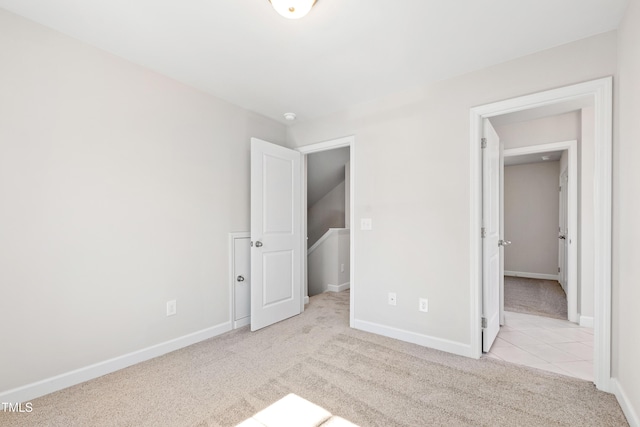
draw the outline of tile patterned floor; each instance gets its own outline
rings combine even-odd
[[[505,312],[505,324],[501,329],[490,351],[485,356],[583,379],[593,382],[593,329],[580,326],[565,320],[561,320],[512,312]]]

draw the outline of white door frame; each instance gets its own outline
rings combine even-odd
[[[355,156],[355,136],[352,135],[336,139],[303,146],[296,149],[303,155],[302,165],[303,169],[302,198],[302,202],[301,206],[303,227],[302,240],[302,244],[306,254],[307,240],[307,155],[313,153],[344,147],[350,147],[350,254],[350,326],[354,328],[354,305],[356,288],[355,275],[355,234],[354,230],[355,222],[355,171],[356,167]],[[308,288],[307,281],[307,257],[303,256],[301,269],[303,276],[301,281],[302,285],[303,304],[308,302],[308,296],[306,292]]]
[[[581,243],[577,238],[578,203],[577,180],[578,179],[577,170],[578,161],[577,156],[577,140],[567,141],[516,148],[504,150],[504,158],[528,154],[542,153],[555,151],[568,150],[568,170],[569,174],[568,189],[568,212],[569,246],[567,286],[568,320],[575,323],[579,323],[579,318],[577,310],[577,248]]]
[[[471,108],[470,113],[470,301],[470,338],[471,352],[474,357],[480,358],[482,354],[481,327],[482,281],[481,209],[482,205],[480,149],[483,119],[518,111],[556,104],[588,96],[592,97],[595,112],[594,221],[594,289],[595,293],[594,340],[594,382],[597,388],[611,393],[611,285],[612,191],[612,76],[595,80]]]

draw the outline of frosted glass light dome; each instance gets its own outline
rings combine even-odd
[[[298,19],[303,17],[308,14],[311,9],[317,0],[269,0],[276,11],[282,16],[289,19]]]

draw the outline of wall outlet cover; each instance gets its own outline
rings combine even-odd
[[[394,306],[395,306],[397,301],[396,294],[397,293],[389,292],[388,295],[388,304]]]
[[[176,314],[177,313],[176,300],[171,300],[166,303],[166,315],[168,316],[172,316]]]

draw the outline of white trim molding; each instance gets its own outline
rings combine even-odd
[[[613,392],[630,426],[631,427],[640,427],[640,416],[635,410],[632,404],[619,382],[618,378],[613,378],[611,381]]]
[[[504,271],[504,276],[517,277],[548,280],[558,280],[558,274],[546,274],[538,273],[522,272],[508,271]]]
[[[471,347],[467,344],[421,334],[371,322],[356,319],[353,328],[360,330],[419,345],[446,352],[462,356],[472,357]]]
[[[307,256],[317,249],[320,245],[330,237],[335,234],[343,235],[349,233],[349,228],[329,228],[307,251]]]
[[[341,292],[350,289],[350,284],[351,283],[347,282],[339,285],[328,284],[327,287],[327,291],[330,292]]]
[[[597,388],[604,391],[611,391],[611,300],[612,176],[612,76],[475,107],[470,109],[470,248],[470,343],[472,357],[480,358],[482,353],[481,338],[482,278],[481,211],[482,201],[481,178],[481,151],[480,144],[484,119],[524,110],[555,105],[565,102],[589,97],[593,101],[595,117],[594,214],[594,288],[595,292],[594,339],[594,382]]]
[[[189,334],[142,349],[88,366],[0,393],[0,401],[16,403],[25,402],[68,387],[76,385],[125,368],[163,355],[225,333],[231,330],[231,322],[227,321],[218,325]]]
[[[583,316],[581,315],[579,319],[579,325],[582,327],[594,328],[594,317],[590,316]]]

